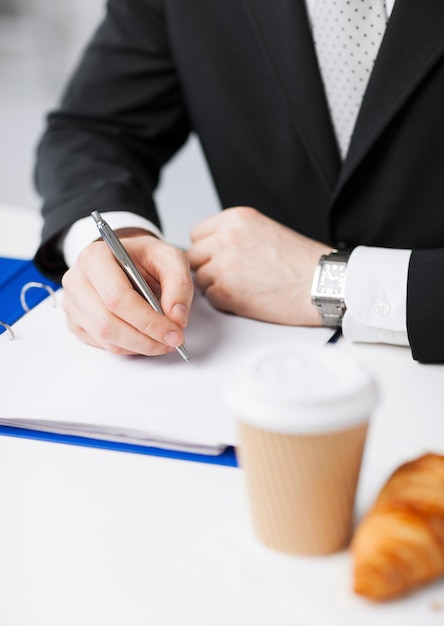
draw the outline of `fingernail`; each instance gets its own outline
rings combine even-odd
[[[175,304],[172,310],[172,315],[173,313],[174,318],[182,324],[187,324],[188,320],[188,309],[185,304],[180,303],[176,304]]]
[[[178,333],[174,331],[170,331],[165,335],[164,339],[165,343],[169,346],[174,348],[180,345],[181,341],[180,337]]]

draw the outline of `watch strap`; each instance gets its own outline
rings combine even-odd
[[[346,310],[345,301],[337,299],[333,301],[327,298],[318,297],[314,303],[318,307],[323,326],[328,327],[337,328],[341,326],[343,317]]]
[[[319,294],[312,298],[312,302],[317,306],[320,314],[323,326],[337,328],[341,326],[343,317],[346,310],[345,302],[343,297],[322,295]],[[344,250],[333,250],[331,253],[321,256],[318,266],[328,262],[343,263],[347,264],[352,251]]]
[[[348,263],[351,252],[350,250],[334,250],[328,254],[320,256],[320,261],[327,261],[343,263]]]

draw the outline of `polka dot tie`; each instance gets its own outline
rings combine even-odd
[[[370,74],[372,70],[386,26],[387,16],[384,0],[317,0],[311,16],[314,42],[332,119],[342,158],[346,155],[355,123]]]

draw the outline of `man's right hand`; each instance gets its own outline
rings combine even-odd
[[[164,315],[157,313],[133,287],[104,241],[96,241],[85,248],[80,254],[75,264],[65,274],[62,281],[64,292],[62,305],[65,312],[68,328],[86,343],[121,355],[140,354],[153,356],[175,351],[176,347],[184,342],[184,329],[188,322],[188,317],[193,296],[193,284],[188,260],[182,251],[158,239],[145,229],[120,229],[116,232],[130,256],[160,301]]]

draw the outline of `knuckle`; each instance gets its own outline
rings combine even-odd
[[[189,267],[190,265],[187,253],[173,246],[169,252],[169,259],[172,264],[176,269],[178,275],[178,279],[180,282],[187,283],[189,276]]]
[[[242,218],[249,217],[258,211],[252,207],[246,206],[241,206],[239,207],[238,208],[238,215],[242,217]]]
[[[112,343],[108,343],[104,345],[105,350],[110,353],[116,355],[123,355],[128,354],[127,350],[119,346]]]
[[[229,213],[233,221],[238,224],[243,224],[247,221],[250,220],[253,215],[258,212],[254,208],[246,206],[239,206],[231,209]]]
[[[89,245],[82,249],[79,254],[77,258],[77,264],[78,264],[82,267],[88,267],[92,261],[92,259],[94,255],[93,245]]]
[[[63,275],[62,278],[61,283],[64,290],[69,290],[73,282],[73,274],[71,270],[67,270]]]
[[[163,344],[165,336],[171,328],[171,324],[165,316],[152,315],[147,317],[137,329],[144,335],[144,345],[151,350],[155,346]]]
[[[107,291],[103,294],[102,299],[106,308],[111,312],[114,313],[118,312],[121,308],[125,297],[123,292],[119,289],[112,289],[114,290]]]
[[[190,275],[189,277],[185,276],[180,276],[176,277],[174,281],[171,283],[171,287],[175,294],[179,293],[182,294],[186,294],[187,296],[191,296],[193,292],[194,286],[193,288],[193,283]]]
[[[225,302],[231,302],[233,295],[233,289],[229,281],[223,278],[217,285],[217,291],[219,299],[221,299]]]
[[[187,259],[185,252],[177,247],[173,246],[170,253],[171,253],[172,257],[176,259],[178,261],[183,262]]]
[[[112,344],[111,339],[113,335],[113,324],[111,316],[104,315],[99,321],[97,325],[97,335],[103,344]]]
[[[72,323],[78,322],[81,315],[79,315],[79,310],[77,305],[76,300],[69,296],[65,290],[62,297],[60,306],[65,316],[66,321],[72,321]]]
[[[223,262],[225,267],[227,256],[233,249],[237,249],[242,246],[246,236],[245,228],[240,227],[240,224],[236,223],[231,223],[228,227],[220,231],[218,235],[218,249],[222,250],[224,251]],[[214,258],[218,258],[220,262],[219,255],[214,255]]]
[[[98,251],[105,249],[104,243],[100,241],[96,241],[84,247],[80,252],[77,259],[79,263],[88,265],[90,261],[95,260],[97,255]]]
[[[140,330],[143,334],[149,337],[153,334],[153,317],[148,317],[141,325]]]

